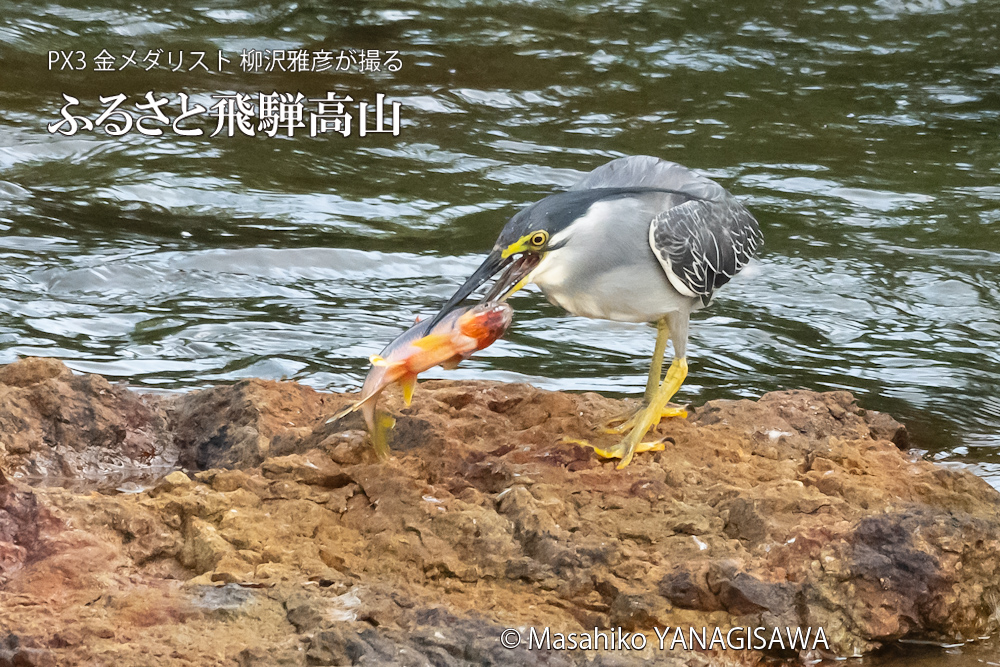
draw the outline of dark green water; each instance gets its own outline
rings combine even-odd
[[[357,389],[368,357],[421,313],[430,313],[475,266],[510,214],[616,156],[646,152],[700,169],[746,200],[761,222],[767,242],[758,262],[721,292],[714,306],[695,317],[690,348],[691,374],[678,400],[749,397],[780,388],[849,389],[865,407],[888,411],[907,422],[917,444],[933,458],[969,468],[1000,485],[1000,4],[968,0],[780,3],[771,8],[732,2],[486,2],[280,3],[172,3],[173,10],[144,10],[123,2],[0,2],[0,363],[28,354],[59,357],[73,368],[172,391],[251,376],[292,378],[323,389]],[[641,392],[653,340],[652,328],[569,318],[530,291],[514,300],[517,320],[507,338],[448,376],[529,381],[544,387],[635,395]],[[205,129],[200,138],[176,134],[108,136],[104,126],[67,136],[46,130],[59,121],[64,92],[81,100],[73,113],[93,120],[103,111],[98,97],[125,94],[132,117],[148,91],[170,100],[163,113],[176,119],[179,93],[209,108],[231,92],[351,95],[352,134],[224,136],[208,114],[184,127]],[[399,71],[242,72],[239,54],[245,49],[399,51]],[[400,134],[357,135],[357,101],[375,103],[378,92],[402,104]],[[85,70],[48,69],[48,52],[84,51]],[[121,71],[93,71],[103,48]],[[148,52],[160,49],[161,65],[146,72]],[[203,51],[209,71],[187,69]],[[216,72],[218,50],[231,60]]]
[[[767,234],[760,262],[723,291],[692,328],[692,374],[679,399],[697,402],[791,387],[850,389],[865,406],[892,412],[909,423],[918,444],[939,459],[965,464],[999,483],[1000,361],[1000,41],[996,3],[928,1],[848,5],[812,3],[749,10],[730,2],[663,7],[655,3],[385,3],[330,10],[324,3],[249,5],[178,3],[172,11],[143,11],[125,3],[0,4],[0,219],[4,270],[0,285],[0,362],[26,353],[61,357],[75,368],[170,390],[251,376],[294,378],[325,389],[354,389],[365,371],[367,357],[419,313],[429,313],[473,267],[510,214],[615,156],[649,152],[702,170],[748,201]],[[529,380],[545,387],[635,394],[640,390],[654,336],[647,327],[574,319],[529,293],[515,300],[518,320],[508,338],[452,376]],[[353,96],[354,132],[310,137],[307,126],[289,136],[215,136],[214,97],[235,92]],[[176,119],[180,92],[211,110],[184,127],[203,127],[203,136],[108,134],[104,126],[69,136],[49,132],[68,93],[81,101],[72,114],[95,120],[104,107],[97,98],[124,94],[132,117],[148,91],[169,99],[164,114]],[[398,52],[399,71],[243,72],[242,49],[376,50]],[[357,135],[357,101],[375,102],[377,92],[402,105],[400,134]],[[85,70],[70,70],[58,54],[50,71],[48,51],[84,52]],[[95,71],[102,48],[114,57],[115,71]],[[163,50],[160,64],[146,71],[155,50]],[[193,66],[200,51],[210,71]],[[231,61],[217,72],[219,50]]]

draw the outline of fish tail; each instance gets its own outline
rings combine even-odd
[[[377,411],[375,415],[374,427],[370,434],[373,447],[378,458],[384,460],[389,458],[389,442],[391,430],[395,424],[395,420],[389,413],[381,411]]]

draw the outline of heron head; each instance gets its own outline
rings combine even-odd
[[[499,277],[479,303],[499,300],[504,301],[530,281],[531,273],[545,255],[562,247],[566,243],[571,225],[585,215],[588,209],[603,194],[595,190],[557,192],[521,210],[506,223],[493,248],[484,261],[455,293],[432,320],[431,327],[485,283],[499,273]]]

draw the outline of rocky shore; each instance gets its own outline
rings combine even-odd
[[[179,395],[140,394],[96,376],[74,374],[56,360],[25,359],[0,370],[0,665],[462,665],[467,664],[630,665],[651,657],[666,665],[752,665],[764,660],[862,655],[902,638],[953,642],[991,634],[1000,622],[1000,494],[970,473],[935,466],[908,452],[906,428],[887,415],[864,410],[845,392],[777,391],[754,401],[712,401],[658,427],[665,451],[640,455],[622,472],[583,447],[559,442],[563,436],[595,440],[594,426],[629,409],[627,403],[593,394],[548,393],[520,383],[422,382],[409,409],[391,391],[386,404],[398,417],[391,461],[378,462],[367,445],[360,416],[326,423],[352,396],[320,393],[294,383],[252,380]],[[675,628],[734,628],[822,628],[827,648],[748,650],[671,646]],[[510,627],[527,640],[532,628],[556,634],[607,632],[644,634],[645,649],[590,650],[503,648],[500,635]],[[656,631],[669,633],[661,651]]]

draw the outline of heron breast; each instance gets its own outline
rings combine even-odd
[[[593,263],[560,255],[566,248],[548,254],[533,272],[531,281],[539,287],[550,302],[573,314],[591,318],[631,322],[647,322],[657,320],[667,313],[680,310],[690,298],[681,295],[671,286],[657,263],[629,263],[614,267],[603,267],[595,270]]]

